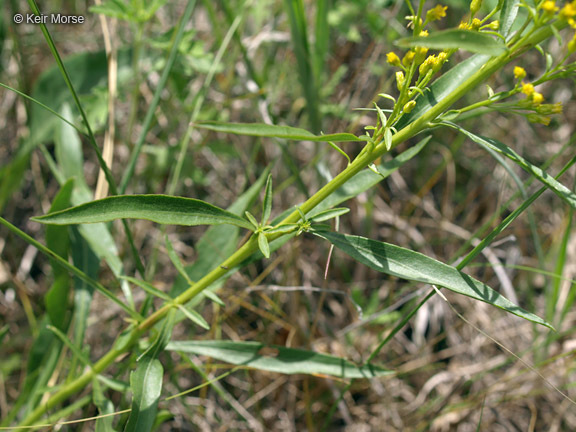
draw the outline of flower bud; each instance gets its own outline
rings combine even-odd
[[[480,9],[482,5],[482,0],[472,0],[471,4],[470,5],[470,11],[472,16],[474,16]]]
[[[412,100],[411,100],[404,105],[403,110],[404,113],[409,113],[412,111],[416,104],[416,101]]]
[[[399,91],[401,91],[404,85],[405,79],[404,73],[401,71],[397,71],[396,73],[396,77],[397,87]]]

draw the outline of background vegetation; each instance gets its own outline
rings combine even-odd
[[[200,199],[226,209],[233,205],[259,215],[267,169],[275,180],[272,217],[305,200],[345,166],[348,161],[326,144],[234,135],[188,127],[191,123],[211,120],[298,126],[316,133],[348,132],[359,135],[378,118],[370,109],[381,93],[397,94],[394,70],[385,60],[395,41],[412,33],[406,27],[407,4],[396,0],[316,1],[233,0],[184,2],[133,1],[129,8],[116,1],[91,10],[92,1],[43,2],[42,12],[84,15],[85,25],[48,26],[100,146],[109,138],[114,156],[111,170],[120,190],[130,194],[170,194]],[[459,430],[576,430],[576,416],[572,402],[548,384],[553,384],[574,399],[576,243],[572,229],[573,210],[548,190],[465,270],[555,326],[555,332],[466,297],[446,294],[454,310],[438,296],[431,298],[373,360],[395,373],[372,379],[337,379],[319,374],[287,374],[239,368],[209,357],[163,352],[164,382],[156,423],[159,430]],[[194,309],[209,323],[209,330],[185,320],[175,326],[171,339],[252,341],[329,353],[362,365],[373,350],[431,288],[374,272],[306,233],[265,258],[254,261],[215,287],[224,306],[204,299]],[[539,187],[524,170],[511,166],[518,183],[489,153],[456,131],[442,127],[420,153],[374,187],[344,204],[352,210],[338,221],[340,231],[400,245],[453,265]],[[14,424],[46,399],[45,389],[83,370],[81,355],[94,361],[106,353],[125,324],[126,315],[117,305],[51,263],[31,245],[0,226],[0,416],[3,426]],[[75,204],[106,195],[92,143],[56,116],[21,95],[0,87],[0,215],[41,243],[70,252],[71,262],[117,295],[153,310],[154,302],[145,291],[116,278],[120,274],[135,276],[139,271],[124,225],[116,221],[108,226],[110,235],[94,233],[90,244],[79,227],[49,229],[29,219],[59,208],[56,195]],[[36,99],[79,126],[81,116],[38,24],[13,24],[14,13],[31,13],[28,3],[7,0],[0,10],[0,82]],[[461,122],[466,128],[502,141],[554,175],[574,156],[576,115],[574,74],[540,86],[548,103],[562,102],[563,109],[546,127],[513,112],[489,111]],[[170,258],[170,244],[194,281],[236,249],[225,232],[199,227],[173,227],[140,220],[128,223],[136,251],[146,269],[140,275],[163,292],[180,293],[187,285]],[[137,359],[135,354],[119,360],[92,387],[52,412],[55,420],[84,418],[130,408],[129,373]],[[532,81],[546,69],[546,57],[534,49],[486,83],[497,92],[514,88],[513,66],[523,66]],[[61,426],[62,430],[123,429],[128,412],[100,421]],[[438,29],[456,27],[469,10],[467,2],[450,0],[446,18],[433,25]],[[45,326],[71,320],[69,347]],[[52,304],[48,293],[72,287],[69,304]],[[562,57],[562,46],[554,37],[541,47],[554,58]],[[189,15],[176,51],[171,50],[182,18]],[[227,373],[231,374],[182,396],[164,400]],[[362,149],[357,142],[340,145],[352,157]],[[385,161],[420,141],[415,138],[394,150]],[[118,16],[102,26],[97,10]],[[560,179],[574,189],[574,169]],[[110,63],[117,74],[116,89],[108,78]],[[469,55],[457,53],[446,66],[451,67]],[[502,345],[535,367],[534,371],[509,353]],[[480,88],[468,98],[470,104],[487,90]],[[495,5],[485,2],[484,14]],[[163,70],[173,60],[169,75]]]

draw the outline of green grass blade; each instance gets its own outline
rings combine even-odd
[[[207,356],[236,365],[241,365],[252,368],[286,374],[317,374],[334,376],[342,378],[368,378],[388,375],[394,372],[377,366],[359,366],[345,359],[312,351],[273,345],[264,345],[258,342],[244,342],[210,340],[206,341],[175,341],[168,344],[166,349],[170,351],[178,351],[190,354]]]
[[[304,129],[287,126],[283,126],[255,123],[233,123],[210,121],[195,124],[196,127],[214,131],[242,135],[279,138],[289,140],[305,141],[336,142],[363,142],[365,141],[352,134],[346,133],[339,133],[324,135],[316,135]]]
[[[506,52],[507,48],[501,40],[497,39],[490,35],[475,31],[455,29],[433,32],[429,36],[423,37],[419,36],[400,39],[397,43],[398,46],[406,48],[417,46],[440,50],[457,49],[461,49],[479,54],[485,54],[491,56],[496,56]]]
[[[140,321],[142,318],[137,312],[126,305],[110,291],[101,284],[93,279],[45,246],[40,243],[1,217],[0,218],[0,224],[5,226],[12,232],[33,246],[50,259],[79,278],[85,281],[92,286],[106,297],[118,305],[133,318]]]
[[[302,0],[285,0],[284,3],[289,19],[291,37],[298,68],[298,75],[306,101],[306,109],[309,116],[309,120],[312,131],[317,132],[321,131],[321,117],[319,109],[319,93],[316,82],[313,66],[313,62],[308,41],[306,15]]]
[[[62,76],[66,83],[72,95],[78,110],[84,122],[89,138],[89,142],[97,157],[101,168],[104,172],[106,179],[113,194],[117,194],[117,188],[111,172],[102,155],[85,112],[81,104],[77,93],[73,85],[69,75],[60,56],[48,29],[44,23],[40,23],[40,27],[55,60],[56,60]],[[33,12],[37,15],[41,15],[41,13],[35,1],[36,0],[28,0],[28,3]]]
[[[576,208],[576,195],[567,187],[551,176],[539,167],[531,163],[516,152],[511,148],[497,140],[474,134],[459,126],[453,123],[444,122],[442,123],[455,129],[469,137],[473,141],[485,148],[489,148],[507,157],[541,182],[573,208]]]
[[[409,280],[440,286],[455,292],[490,304],[520,317],[553,329],[552,325],[535,315],[522,309],[485,284],[480,282],[450,266],[417,252],[383,242],[373,240],[358,236],[347,235],[331,232],[316,232],[317,236],[324,238],[358,261],[378,271],[394,276]]]
[[[139,156],[158,106],[162,94],[165,90],[165,87],[168,77],[176,59],[178,53],[178,49],[191,15],[195,6],[196,0],[187,2],[187,6],[178,25],[177,29],[167,61],[155,91],[154,95],[142,124],[141,131],[137,142],[132,152],[126,171],[125,171],[119,187],[119,193],[122,194],[125,192],[128,182],[131,180],[137,160]]]
[[[250,223],[241,217],[200,200],[162,195],[126,195],[122,196],[114,196],[90,202],[62,211],[32,218],[36,222],[61,225],[106,222],[118,219],[143,219],[162,224],[168,224],[188,226],[230,224],[249,229],[253,228]]]
[[[46,311],[52,324],[60,330],[64,330],[66,322],[68,321],[70,308],[69,293],[71,281],[68,272],[56,264],[52,263],[52,269],[54,276],[54,282],[45,296]],[[69,233],[67,227],[57,226],[49,226],[46,230],[46,245],[55,253],[64,259],[68,259],[69,247]],[[74,183],[73,178],[63,185],[53,200],[50,211],[57,211],[66,208],[70,205],[70,200]]]

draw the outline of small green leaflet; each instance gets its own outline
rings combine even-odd
[[[493,56],[499,55],[507,51],[506,44],[490,35],[475,31],[456,29],[449,30],[433,32],[429,36],[423,37],[412,37],[400,39],[397,43],[397,45],[405,48],[417,46],[440,50],[453,49],[461,49],[480,54],[487,54]]]
[[[245,124],[241,123],[209,122],[203,122],[199,123],[195,123],[194,126],[214,131],[242,135],[279,138],[288,140],[330,142],[363,142],[365,141],[352,134],[346,133],[340,133],[324,135],[316,135],[304,129],[297,128],[286,126],[282,126],[254,123]]]
[[[204,341],[173,341],[167,345],[166,350],[184,352],[188,354],[203,355],[222,361],[236,365],[240,365],[256,369],[286,374],[318,374],[334,376],[342,378],[369,378],[388,375],[394,372],[374,365],[358,366],[348,360],[330,355],[317,353],[313,351],[291,348],[275,345],[264,345],[258,342],[243,342],[212,340]]]
[[[387,243],[373,240],[358,236],[348,235],[332,232],[315,232],[314,234],[329,241],[335,246],[359,262],[364,264],[377,271],[404,279],[436,285],[487,303],[530,321],[554,329],[551,325],[536,315],[526,311],[516,305],[485,284],[448,265],[417,252]]]
[[[121,196],[113,196],[42,216],[30,218],[39,223],[62,225],[106,222],[118,219],[143,219],[162,224],[182,225],[187,226],[229,224],[252,230],[251,224],[244,219],[232,213],[200,200],[195,199],[162,195],[125,195]]]

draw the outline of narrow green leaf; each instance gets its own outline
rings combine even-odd
[[[270,249],[268,241],[266,236],[263,232],[259,232],[261,233],[258,233],[258,245],[260,250],[266,259],[270,258]]]
[[[257,229],[259,225],[257,220],[256,219],[249,211],[245,211],[245,215],[247,220],[250,222],[251,226],[251,230],[253,230]]]
[[[407,280],[416,281],[444,287],[452,291],[487,303],[507,311],[520,317],[553,329],[551,325],[539,317],[522,309],[488,286],[463,273],[448,265],[417,252],[383,242],[372,240],[358,236],[347,235],[331,232],[318,232],[314,235],[324,238],[356,260],[378,271]]]
[[[156,417],[157,407],[161,392],[162,387],[163,369],[161,362],[157,359],[150,356],[145,356],[138,363],[135,371],[131,373],[130,380],[133,397],[130,416],[125,428],[124,432],[147,432],[151,431]]]
[[[509,35],[515,21],[517,16],[520,3],[518,0],[503,0],[502,8],[500,13],[499,26],[499,31],[506,39]]]
[[[331,209],[324,211],[320,212],[310,219],[311,222],[320,222],[335,218],[336,217],[346,214],[351,210],[347,208],[333,208],[335,209]]]
[[[189,309],[182,305],[179,305],[179,310],[189,319],[196,324],[205,329],[209,331],[210,327],[206,320],[202,317],[199,313],[192,309]]]
[[[368,378],[389,375],[392,371],[374,365],[359,366],[345,359],[312,351],[285,347],[276,345],[266,345],[256,342],[242,342],[209,340],[207,341],[178,341],[170,342],[166,348],[167,350],[183,352],[190,354],[207,356],[236,365],[241,365],[252,368],[286,374],[317,374],[334,376],[342,378]]]
[[[264,201],[263,199],[263,204],[262,217],[261,221],[262,225],[266,225],[269,219],[271,214],[272,200],[272,179],[271,175],[269,175],[266,183]]]
[[[165,242],[168,254],[169,257],[175,267],[180,275],[185,278],[189,285],[192,285],[193,283],[186,272],[184,267],[178,256],[175,251],[172,244],[169,239],[167,235],[165,237]]]
[[[201,122],[193,125],[197,127],[220,132],[242,135],[279,138],[290,140],[328,142],[326,141],[341,142],[363,142],[363,140],[352,134],[346,133],[340,133],[324,135],[316,135],[304,129],[285,126],[272,125],[255,123],[250,124],[238,123],[212,122]]]
[[[417,96],[416,101],[416,105],[410,113],[402,116],[394,126],[398,130],[402,129],[410,123],[424,114],[430,109],[451,94],[467,79],[475,73],[492,57],[489,55],[477,54],[459,63],[448,71],[444,73],[421,95]]]
[[[541,182],[572,207],[576,209],[576,195],[567,187],[558,181],[553,177],[537,166],[531,163],[505,144],[497,140],[477,135],[453,123],[445,122],[442,123],[457,130],[467,136],[472,140],[486,149],[491,149],[507,157]]]
[[[126,280],[141,288],[150,294],[156,297],[163,299],[167,301],[171,301],[173,299],[169,295],[158,289],[148,282],[131,277],[127,276],[120,276],[121,279]]]
[[[507,49],[504,43],[490,35],[475,31],[455,29],[434,32],[427,37],[412,37],[400,39],[396,44],[405,48],[418,46],[441,50],[454,49],[461,49],[480,54],[486,54],[492,56],[503,54]]]
[[[215,303],[219,305],[224,307],[226,305],[219,296],[217,296],[214,292],[207,290],[203,290],[202,293],[203,295]]]
[[[385,131],[384,136],[384,140],[388,151],[391,149],[392,145],[392,133],[389,127]]]
[[[251,225],[241,217],[200,200],[195,199],[162,195],[126,195],[122,196],[114,196],[87,203],[65,210],[30,219],[41,223],[62,225],[106,222],[117,219],[144,219],[163,224],[184,225],[184,226],[230,224],[245,228],[252,229]]]

